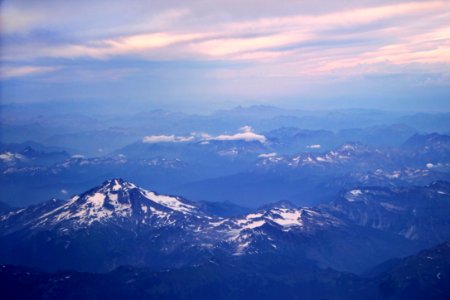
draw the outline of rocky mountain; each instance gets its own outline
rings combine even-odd
[[[3,171],[9,167],[19,167],[42,166],[48,166],[56,163],[68,158],[69,154],[64,151],[58,151],[46,152],[41,150],[37,150],[31,147],[32,146],[27,146],[22,149],[15,151],[11,149],[17,149],[17,145],[3,145],[0,147],[6,149],[0,153],[0,170]]]
[[[213,258],[223,259],[241,256],[279,255],[300,262],[312,261],[319,266],[360,273],[389,258],[407,255],[419,249],[450,239],[450,201],[450,183],[438,182],[425,187],[355,189],[344,192],[342,196],[329,204],[312,207],[297,207],[287,202],[280,202],[237,217],[222,217],[212,214],[205,204],[192,202],[180,197],[162,195],[144,189],[121,179],[112,179],[93,189],[64,201],[54,199],[44,203],[0,215],[0,257],[3,263],[35,266],[49,270],[65,268],[87,271],[109,271],[121,265],[130,265],[157,268],[170,268],[193,265],[206,262]]]
[[[450,219],[447,214],[450,210],[450,203],[448,202],[450,195],[450,185],[446,182],[438,181],[424,187],[399,188],[371,187],[346,191],[341,197],[325,207],[335,211],[334,215],[338,215],[351,221],[359,225],[373,228],[384,231],[388,231],[396,234],[401,235],[410,240],[420,241],[430,246],[435,244],[443,240],[450,238]]]
[[[195,205],[181,198],[156,194],[119,179],[107,181],[101,186],[73,197],[67,201],[52,200],[45,203],[14,211],[2,216],[0,220],[3,247],[0,256],[4,260],[20,264],[44,266],[49,269],[70,268],[85,270],[107,270],[119,265],[129,264],[140,265],[177,265],[179,259],[190,262],[195,260],[199,252],[208,252],[208,247],[198,248],[199,245],[208,244],[209,236],[197,234],[207,228],[212,218],[206,215]]]
[[[436,300],[447,299],[450,292],[450,243],[446,242],[437,246],[389,264],[382,272],[371,277],[362,277],[329,269],[320,269],[309,263],[301,263],[272,256],[244,258],[238,257],[230,261],[212,260],[201,265],[172,270],[156,271],[148,269],[129,267],[121,267],[110,272],[101,274],[83,273],[72,271],[61,271],[49,273],[34,269],[0,264],[0,285],[2,296],[8,299],[78,299],[83,298],[106,299],[212,299],[273,299],[277,297],[292,299],[414,299],[431,299]]]
[[[70,157],[52,156],[58,153],[57,149],[27,146],[21,149],[18,145],[4,145],[0,158],[0,185],[2,189],[2,200],[10,205],[23,206],[44,201],[55,196],[65,197],[69,194],[81,193],[105,178],[119,177],[126,178],[143,186],[152,178],[152,188],[165,193],[175,193],[203,201],[227,202],[255,208],[262,204],[285,199],[301,205],[314,205],[334,199],[340,190],[360,186],[402,186],[425,185],[438,180],[450,180],[450,169],[448,136],[443,134],[418,134],[406,139],[411,130],[400,125],[392,126],[349,130],[348,134],[342,131],[309,130],[287,127],[264,133],[253,133],[250,127],[243,127],[240,132],[213,136],[194,132],[182,135],[159,135],[149,136],[111,153],[93,157],[74,155]],[[393,143],[368,143],[378,135],[387,137],[403,145],[392,147]],[[31,153],[54,153],[47,158],[27,158]],[[354,136],[357,141],[343,143],[349,136]],[[21,152],[27,147],[33,147],[27,155]],[[230,189],[239,193],[229,194]]]
[[[387,126],[375,126],[363,128],[351,128],[335,131],[319,129],[315,130],[292,127],[283,127],[270,131],[264,134],[272,141],[272,146],[275,152],[282,154],[290,154],[302,151],[306,151],[321,152],[333,150],[343,144],[352,142],[356,142],[375,147],[397,147],[401,145],[417,132],[414,128],[408,126],[403,124],[395,124]]]
[[[261,168],[282,167],[295,169],[298,168],[312,167],[317,168],[346,168],[345,170],[351,166],[352,170],[356,171],[362,168],[366,169],[371,168],[367,165],[377,161],[383,160],[384,166],[389,167],[393,164],[395,157],[391,158],[384,152],[377,149],[373,149],[358,143],[350,143],[342,145],[335,149],[324,153],[311,152],[307,152],[289,156],[270,155],[262,156],[258,164]]]

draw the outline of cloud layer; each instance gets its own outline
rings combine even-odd
[[[155,143],[174,142],[187,142],[192,141],[194,140],[194,136],[185,137],[172,135],[152,135],[148,136],[145,136],[142,141],[144,143],[148,143],[150,144]]]
[[[240,140],[248,142],[257,141],[261,143],[265,143],[267,141],[266,136],[254,133],[252,127],[248,126],[245,126],[239,129],[241,132],[234,134],[229,135],[225,134],[214,136],[204,133],[193,133],[189,136],[185,137],[181,136],[169,135],[155,135],[145,136],[142,141],[144,143],[173,143],[184,142],[201,141],[206,142],[211,140],[222,141],[236,141]]]
[[[230,141],[236,140],[253,141],[257,141],[261,143],[265,143],[267,141],[266,140],[265,136],[261,135],[251,132],[244,132],[242,133],[238,133],[231,135],[221,135],[211,138],[211,140]]]
[[[6,0],[2,5],[1,37],[3,42],[1,79],[6,80],[22,78],[27,81],[68,83],[74,80],[87,81],[97,77],[104,83],[121,82],[128,89],[139,81],[141,85],[133,89],[134,97],[148,94],[146,87],[153,77],[168,81],[167,85],[156,83],[151,88],[157,95],[179,97],[187,94],[187,98],[214,98],[214,95],[250,97],[272,97],[307,96],[313,93],[329,97],[325,91],[328,85],[339,87],[357,80],[369,81],[372,76],[406,75],[397,83],[406,91],[408,87],[429,84],[447,87],[450,83],[450,1],[390,1],[378,0],[344,1],[280,1],[274,2],[222,0],[209,2],[197,0],[179,2],[155,1],[98,1],[94,3],[86,1],[66,2],[48,0],[32,2]],[[173,84],[179,84],[179,94],[168,86]],[[376,89],[376,82],[372,80],[368,89]],[[349,87],[343,94],[354,93]],[[429,79],[439,77],[438,81]]]

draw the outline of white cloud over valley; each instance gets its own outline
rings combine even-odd
[[[149,144],[154,143],[158,143],[177,142],[189,142],[194,140],[194,136],[185,137],[181,136],[169,135],[148,135],[150,136],[145,136],[142,141],[144,143],[149,143]]]
[[[143,143],[174,143],[183,142],[206,141],[214,140],[221,141],[236,141],[240,140],[249,142],[253,141],[257,141],[261,143],[266,143],[267,139],[264,135],[258,134],[254,132],[252,127],[246,125],[238,129],[240,132],[233,134],[223,134],[215,136],[205,133],[193,133],[189,136],[162,135],[153,135],[145,136],[142,140]]]

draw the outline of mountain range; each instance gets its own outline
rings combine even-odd
[[[1,263],[32,266],[48,270],[71,269],[82,271],[110,271],[122,265],[155,268],[176,268],[204,263],[214,258],[229,259],[236,257],[256,257],[268,255],[277,255],[300,262],[311,262],[320,267],[361,273],[388,259],[412,254],[416,251],[450,240],[450,183],[441,181],[422,187],[396,188],[378,187],[355,189],[342,192],[341,196],[330,203],[312,207],[299,207],[284,201],[265,206],[252,212],[232,217],[223,217],[212,214],[205,209],[205,204],[192,202],[180,197],[163,195],[139,187],[122,179],[116,178],[105,182],[101,185],[64,201],[55,199],[26,208],[9,211],[0,216]]]
[[[426,185],[438,180],[449,180],[450,164],[448,153],[450,146],[448,135],[436,134],[414,134],[399,146],[372,146],[357,142],[344,143],[330,149],[320,144],[310,144],[303,131],[291,129],[277,131],[275,135],[267,136],[253,134],[252,138],[265,138],[264,143],[259,140],[203,140],[194,138],[181,142],[136,142],[110,154],[94,157],[75,155],[69,156],[66,152],[28,143],[22,149],[16,144],[3,144],[4,152],[0,153],[0,186],[3,201],[14,206],[23,206],[44,201],[54,196],[64,197],[68,194],[80,193],[94,185],[100,180],[113,177],[128,178],[141,186],[154,188],[163,193],[175,193],[201,201],[230,202],[242,206],[255,208],[265,203],[286,200],[302,205],[315,205],[333,200],[339,191],[356,185],[397,186]],[[297,146],[291,144],[307,143],[309,148]],[[319,137],[324,133],[316,132],[306,134]],[[152,181],[152,186],[147,186],[149,177]],[[162,136],[170,139],[178,137]],[[230,190],[238,191],[231,195]],[[152,136],[158,140],[161,136]]]
[[[99,274],[70,271],[61,271],[50,273],[31,268],[6,265],[0,265],[0,287],[5,298],[42,299],[156,299],[271,299],[279,297],[294,299],[411,299],[416,300],[427,299],[446,300],[450,291],[450,243],[446,242],[408,257],[392,261],[373,269],[371,275],[359,276],[330,269],[318,269],[310,264],[287,261],[271,256],[256,260],[238,258],[231,261],[212,260],[200,265],[171,270],[156,271],[147,268],[121,267],[110,272]]]
[[[163,195],[143,189],[122,179],[116,178],[67,200],[55,200],[21,209],[4,211],[0,216],[0,286],[4,297],[50,299],[108,298],[159,299],[270,299],[281,296],[292,299],[358,299],[447,299],[450,284],[450,218],[450,183],[439,181],[423,187],[403,188],[376,187],[343,191],[335,201],[314,207],[297,207],[286,201],[268,204],[252,212],[233,217],[222,217],[209,213],[206,205],[175,196]]]

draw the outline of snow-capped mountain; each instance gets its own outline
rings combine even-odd
[[[431,168],[450,163],[448,153],[450,146],[450,137],[446,135],[434,134],[426,135],[415,135],[408,140],[400,148],[384,147],[371,147],[358,143],[346,143],[329,151],[323,152],[304,152],[294,155],[279,155],[275,153],[268,155],[261,155],[257,164],[261,169],[278,168],[287,168],[294,169],[307,167],[334,168],[347,168],[353,172],[360,170],[374,171],[382,167],[387,170],[398,170],[406,168]]]
[[[424,243],[429,246],[435,244],[440,240],[450,239],[450,201],[450,186],[448,182],[438,181],[427,186],[406,188],[368,187],[349,190],[345,192],[337,199],[327,206],[327,210],[334,215],[358,225],[392,233],[403,236],[407,239]]]
[[[100,186],[64,201],[53,199],[45,203],[10,212],[0,217],[0,234],[5,246],[1,250],[1,257],[13,261],[26,257],[26,261],[32,265],[52,264],[45,268],[72,267],[88,270],[109,269],[121,264],[166,265],[172,266],[196,260],[199,252],[203,251],[208,252],[211,236],[198,234],[207,230],[214,218],[206,215],[193,203],[178,197],[162,195],[138,187],[121,179],[112,179],[105,182]],[[99,251],[104,252],[100,258],[96,256]],[[93,254],[96,258],[95,262],[90,261]],[[57,259],[61,255],[69,259]]]
[[[296,155],[278,155],[262,156],[257,165],[262,168],[279,167],[285,167],[294,169],[304,167],[321,167],[323,168],[347,166],[351,164],[353,168],[363,165],[367,168],[367,164],[382,159],[383,161],[392,160],[378,149],[370,149],[369,147],[356,143],[346,143],[333,150],[325,152],[326,153],[307,152]],[[386,163],[385,165],[390,165]]]
[[[69,268],[80,270],[110,270],[120,265],[130,265],[169,268],[196,264],[207,261],[213,257],[227,258],[273,254],[298,260],[311,260],[322,266],[351,271],[360,271],[391,257],[409,254],[423,246],[427,246],[449,239],[450,185],[446,182],[437,182],[424,188],[365,188],[348,190],[338,199],[329,204],[316,207],[297,207],[286,202],[280,202],[238,217],[223,218],[209,214],[198,204],[179,197],[163,195],[142,188],[121,179],[112,179],[93,189],[64,201],[55,199],[26,208],[7,212],[0,216],[0,252],[1,262],[37,266],[48,269]]]
[[[96,223],[102,224],[109,223],[114,223],[118,224],[122,222],[131,223],[152,223],[158,226],[163,226],[173,224],[180,218],[184,219],[195,214],[198,219],[204,215],[192,204],[178,197],[159,195],[153,192],[142,189],[131,183],[118,179],[114,179],[104,182],[102,186],[95,188],[81,195],[74,196],[68,201],[52,210],[38,217],[34,222],[30,224],[33,228],[60,226],[64,225],[71,228],[83,227],[93,225]],[[26,210],[22,210],[5,217],[6,219],[15,217],[26,212]]]
[[[205,139],[182,142],[147,143],[142,140],[109,154],[93,157],[75,155],[43,164],[41,159],[20,159],[27,156],[36,156],[33,151],[15,147],[3,148],[0,158],[0,183],[3,189],[2,199],[5,203],[22,206],[41,202],[58,195],[63,196],[83,192],[97,183],[99,178],[122,177],[143,184],[151,177],[153,189],[180,194],[193,199],[205,199],[216,202],[233,201],[237,204],[245,202],[244,206],[255,206],[283,199],[297,202],[300,196],[314,200],[302,203],[302,205],[315,205],[321,201],[329,201],[342,189],[351,188],[356,185],[367,185],[402,186],[425,185],[437,180],[449,180],[450,168],[448,136],[439,134],[417,135],[401,147],[383,146],[371,144],[366,145],[359,140],[325,146],[322,141],[308,142],[306,146],[293,146],[288,150],[276,144],[276,133],[264,143],[258,141]],[[246,191],[232,200],[227,191],[240,188],[245,185]],[[310,133],[287,129],[287,137],[298,133],[301,140]]]
[[[233,255],[239,255],[275,251],[286,243],[281,236],[287,233],[304,237],[313,235],[319,231],[329,230],[333,227],[338,227],[343,225],[341,221],[335,218],[326,212],[311,208],[296,208],[282,204],[270,208],[261,210],[255,213],[247,214],[242,217],[229,219],[221,221],[218,230],[225,232],[227,237],[226,241],[234,248]]]
[[[47,166],[58,162],[64,159],[68,158],[69,154],[64,151],[57,151],[49,152],[39,151],[29,146],[19,150],[12,148],[6,148],[4,151],[0,152],[0,169],[4,169],[10,167],[19,167],[42,166]]]
[[[345,179],[348,184],[356,185],[375,186],[391,186],[426,185],[430,182],[441,180],[445,180],[447,177],[446,173],[435,171],[439,166],[435,168],[430,166],[423,168],[405,168],[396,170],[388,171],[381,169],[376,169],[375,171],[350,173]]]

